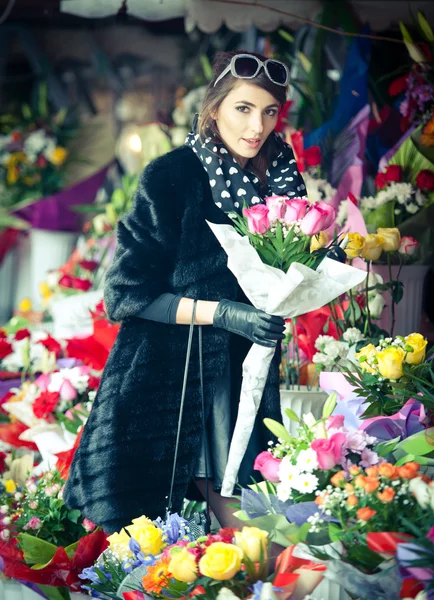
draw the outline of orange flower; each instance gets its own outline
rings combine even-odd
[[[384,462],[386,463],[381,463],[379,466],[379,475],[383,477],[385,477],[392,480],[399,478],[399,475],[398,468],[394,466],[390,463]]]
[[[365,484],[366,477],[362,475],[358,475],[355,479],[354,483],[356,487],[363,488],[364,488]]]
[[[379,492],[378,491],[377,496],[380,501],[384,503],[391,503],[393,500],[395,496],[395,491],[390,487],[386,487],[383,492]]]
[[[345,486],[345,490],[349,492],[353,492],[354,490],[354,486],[352,484],[348,483],[346,483]]]
[[[351,494],[347,499],[347,503],[349,506],[354,507],[358,504],[358,498],[353,494]]]
[[[146,592],[160,594],[163,588],[167,587],[168,579],[172,576],[168,569],[170,560],[170,556],[166,556],[157,561],[155,565],[148,567],[147,574],[142,579],[142,583],[143,587]]]
[[[366,477],[365,480],[364,485],[364,489],[367,493],[371,493],[377,490],[380,484],[379,480],[375,477]]]
[[[345,482],[345,476],[344,471],[341,470],[333,475],[330,480],[332,484],[336,486],[340,486],[340,484]]]
[[[328,494],[327,494],[323,496],[320,495],[315,497],[315,503],[319,506],[323,506],[325,503],[328,497]]]
[[[358,466],[354,465],[352,465],[349,470],[350,474],[354,476],[360,473],[360,470]]]
[[[413,479],[417,474],[419,470],[420,466],[420,464],[415,462],[410,462],[398,468],[399,476],[404,479]]]
[[[359,520],[366,521],[370,520],[376,513],[377,511],[373,510],[368,507],[364,507],[357,510],[357,517]]]
[[[379,470],[378,466],[373,466],[366,469],[366,474],[370,477],[374,477],[378,476],[379,472]]]

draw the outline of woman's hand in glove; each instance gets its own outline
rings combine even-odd
[[[270,315],[247,304],[235,302],[224,299],[219,302],[215,312],[212,326],[224,329],[242,336],[257,344],[268,347],[272,347],[276,346],[276,341],[284,339],[284,334],[285,322],[283,318]]]

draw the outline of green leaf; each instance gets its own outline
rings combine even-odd
[[[294,439],[281,423],[278,422],[269,418],[265,418],[263,421],[265,426],[277,437],[290,444]]]
[[[337,524],[333,523],[329,523],[328,530],[329,535],[332,542],[335,542],[340,540],[344,534],[345,533]]]
[[[417,13],[419,24],[420,27],[425,37],[428,42],[434,42],[434,33],[423,12],[419,10]]]
[[[391,228],[395,227],[395,216],[394,212],[395,208],[395,201],[389,201],[370,212],[365,216],[365,220],[367,225],[372,225],[375,230],[380,227],[385,228]]]
[[[412,435],[401,442],[397,445],[397,449],[403,450],[407,453],[419,456],[423,456],[434,452],[434,426]]]
[[[71,509],[73,510],[68,511],[67,516],[68,519],[72,522],[76,524],[81,515],[81,514],[80,510],[76,509]]]
[[[201,54],[200,56],[200,60],[202,68],[204,75],[208,81],[211,81],[213,74],[212,67],[208,58],[205,54]]]
[[[409,53],[410,57],[417,63],[423,63],[427,61],[424,55],[418,47],[413,41],[405,25],[400,21],[399,24],[403,38],[405,44]]]
[[[42,566],[46,566],[52,559],[57,549],[55,545],[27,533],[20,533],[18,536],[18,543],[20,548],[23,552],[25,562],[30,565],[38,565],[38,568],[42,568]]]
[[[286,416],[292,421],[297,422],[295,423],[300,423],[300,419],[298,416],[292,409],[288,408],[285,411]]]
[[[395,438],[394,439],[379,443],[376,446],[376,452],[382,457],[384,457],[392,453],[395,449],[400,440],[399,436]]]
[[[78,541],[74,543],[66,547],[65,546],[65,551],[68,556],[69,559],[71,560],[77,548],[79,542]]]
[[[38,587],[48,600],[70,600],[69,589],[65,587],[59,588],[61,587],[55,587],[47,585],[39,584],[38,583]]]
[[[324,418],[328,418],[332,414],[334,409],[335,409],[337,402],[337,394],[338,393],[334,392],[330,394],[325,403],[322,412],[322,417]]]
[[[279,35],[284,39],[290,43],[296,42],[295,41],[295,39],[290,33],[283,29],[279,29],[278,32]]]

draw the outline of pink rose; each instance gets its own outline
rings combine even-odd
[[[268,217],[270,222],[282,219],[284,217],[285,209],[285,201],[288,199],[287,196],[282,196],[274,195],[265,198],[266,205],[269,210]]]
[[[67,401],[72,401],[76,399],[78,394],[76,390],[68,379],[65,379],[61,385],[59,391],[60,396],[62,400]]]
[[[91,532],[96,528],[96,525],[88,519],[84,517],[82,525],[86,532],[90,533]]]
[[[40,529],[42,524],[41,523],[40,519],[36,517],[32,517],[26,525],[24,525],[23,529],[29,529],[36,530]]]
[[[269,209],[264,204],[258,204],[248,209],[244,209],[244,214],[247,218],[249,231],[254,234],[264,234],[268,230],[270,226],[269,216]]]
[[[344,419],[345,419],[344,415],[333,415],[329,417],[328,416],[326,423],[326,427],[328,430],[331,429],[338,429],[343,427],[344,425]]]
[[[43,392],[49,391],[48,390],[48,386],[50,382],[50,375],[46,374],[41,374],[35,381],[35,383],[39,389]]]
[[[286,223],[291,223],[297,221],[301,219],[306,215],[307,207],[309,206],[309,202],[307,200],[297,199],[293,199],[285,201],[286,207],[284,218]]]
[[[310,207],[306,215],[303,219],[300,225],[301,230],[305,235],[312,236],[317,234],[321,231],[327,229],[333,222],[335,218],[335,209],[330,205],[324,202],[318,202]]]
[[[335,220],[337,215],[336,210],[332,205],[324,201],[320,201],[315,204],[315,205],[325,211],[328,215],[328,216],[323,226],[323,230],[328,228],[333,224]]]
[[[271,453],[267,451],[263,451],[256,457],[253,469],[260,471],[262,476],[267,480],[273,483],[277,483],[280,482],[280,478],[278,472],[281,460],[274,457]]]
[[[341,456],[342,447],[346,440],[345,434],[341,433],[336,433],[329,439],[319,439],[315,440],[311,443],[311,447],[316,453],[319,466],[321,470],[329,470],[338,464]]]
[[[419,246],[419,242],[411,236],[402,236],[400,246],[398,250],[399,253],[405,255],[409,256],[413,256],[416,252]]]

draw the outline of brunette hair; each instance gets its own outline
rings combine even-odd
[[[256,53],[240,50],[233,52],[217,52],[213,61],[213,77],[206,91],[198,121],[198,133],[202,141],[208,138],[217,143],[223,143],[213,116],[225,98],[238,82],[243,80],[233,76],[230,72],[218,82],[217,86],[213,86],[218,77],[229,64],[233,57],[242,53],[256,56],[260,61],[265,61],[266,57]],[[277,148],[274,138],[271,134],[254,158],[250,159],[250,168],[263,184],[266,178],[266,171],[270,163],[275,157],[277,153]],[[286,101],[287,87],[274,84],[268,77],[262,68],[256,77],[245,80],[263,89],[272,95],[280,105],[279,111]]]

